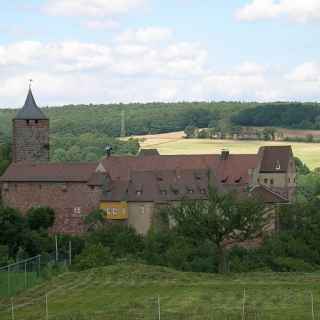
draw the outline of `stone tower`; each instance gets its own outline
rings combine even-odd
[[[28,161],[35,162],[49,162],[49,120],[37,105],[32,93],[31,88],[29,88],[28,96],[23,107],[18,112],[16,116],[13,120],[13,135],[12,156],[14,162]]]

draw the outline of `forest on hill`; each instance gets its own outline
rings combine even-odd
[[[50,119],[50,130],[51,160],[56,161],[90,161],[97,160],[104,155],[106,145],[112,145],[114,154],[135,154],[139,149],[139,144],[137,140],[121,141],[116,137],[125,136],[165,133],[184,130],[188,128],[210,128],[224,136],[230,136],[239,131],[240,126],[260,126],[269,127],[273,126],[289,128],[312,129],[320,129],[320,105],[307,103],[273,103],[269,104],[230,102],[182,102],[178,103],[142,103],[98,105],[68,105],[60,107],[46,107],[42,109]],[[16,110],[3,108],[0,112],[0,143],[7,145],[11,143],[12,119],[16,114]]]
[[[320,130],[320,105],[317,103],[270,103],[268,104],[262,104],[250,109],[241,110],[236,114],[232,116],[232,121],[235,125],[244,126],[267,127],[281,127],[286,128]]]
[[[194,103],[165,103],[94,105],[71,105],[60,107],[47,107],[43,109],[46,114],[50,119],[50,131],[51,159],[55,161],[90,161],[100,159],[105,153],[106,144],[112,145],[114,154],[136,154],[139,148],[138,141],[131,139],[127,141],[121,141],[115,138],[125,134],[126,136],[177,131],[183,130],[190,124],[201,128],[211,126],[222,119],[229,119],[231,115],[243,109],[256,106],[254,104],[230,103],[224,102],[218,103],[196,102]],[[0,137],[6,145],[11,142],[12,120],[17,110],[4,109],[0,111]]]

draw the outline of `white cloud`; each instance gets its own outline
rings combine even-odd
[[[295,81],[308,82],[319,82],[319,86],[320,84],[320,64],[315,62],[306,62],[294,68],[294,70],[288,74],[286,76],[287,79]]]
[[[128,13],[130,10],[139,8],[145,4],[145,0],[48,0],[44,8],[46,12],[52,15],[69,16],[78,16],[94,18]]]
[[[94,30],[110,30],[115,29],[119,27],[119,23],[116,20],[112,19],[107,19],[103,20],[88,20],[83,23],[83,25],[89,29]]]
[[[237,19],[244,21],[253,21],[265,19],[272,19],[282,17],[287,17],[292,20],[301,22],[305,22],[313,20],[320,20],[320,0],[251,0],[250,2],[238,10],[236,14]]]
[[[21,42],[0,46],[0,86],[1,106],[20,106],[24,100],[29,78],[35,79],[34,90],[41,105],[52,105],[74,103],[140,102],[153,101],[206,100],[255,100],[259,101],[282,100],[319,100],[320,63],[316,62],[308,62],[289,70],[280,70],[271,66],[265,66],[248,60],[239,65],[218,72],[209,66],[209,55],[206,49],[198,43],[176,42],[172,36],[160,37],[156,42],[153,37],[137,37],[138,31],[130,30],[133,37],[119,42],[119,37],[113,41],[104,44],[80,42],[76,41],[50,43],[32,42]]]
[[[146,27],[148,28],[131,29],[124,32],[119,35],[118,35],[117,39],[119,42],[128,43],[136,42],[139,43],[162,42],[170,40],[172,36],[172,30],[168,28],[150,27]]]

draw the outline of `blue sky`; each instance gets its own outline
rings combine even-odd
[[[13,0],[2,5],[0,16],[0,105],[4,107],[15,107],[21,104],[25,96],[29,78],[34,79],[34,91],[41,105],[58,105],[72,103],[99,103],[141,101],[218,100],[263,101],[285,100],[320,101],[320,50],[318,41],[320,34],[320,0],[238,0],[226,1],[210,0],[170,0],[32,0],[28,2]]]

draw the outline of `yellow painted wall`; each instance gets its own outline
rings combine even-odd
[[[101,202],[100,205],[100,209],[104,211],[105,213],[105,217],[110,220],[123,220],[128,219],[128,206],[127,202]]]

